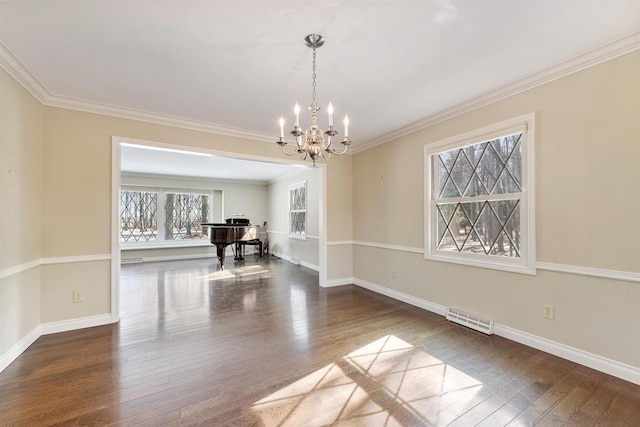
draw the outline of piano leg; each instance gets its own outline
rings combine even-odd
[[[234,260],[237,261],[242,261],[244,260],[243,253],[243,244],[238,241],[234,243],[235,249],[235,253]]]
[[[224,270],[224,265],[226,246],[228,245],[220,244],[216,244],[217,251],[217,255],[220,263],[221,269],[222,270]]]

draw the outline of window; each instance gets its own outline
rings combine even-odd
[[[165,202],[165,238],[171,240],[203,239],[208,237],[207,233],[203,233],[202,222],[207,222],[208,214],[208,201],[209,197],[205,195],[195,194],[166,193]]]
[[[156,192],[140,191],[121,191],[120,196],[120,231],[121,241],[128,242],[145,242],[158,240],[157,220],[157,203],[158,195]]]
[[[306,239],[306,181],[304,182],[289,186],[289,237],[292,238]]]
[[[210,215],[212,198],[211,194],[191,192],[183,192],[169,189],[123,188],[120,193],[120,230],[121,242],[134,244],[139,243],[165,243],[171,241],[188,241],[208,239],[207,233],[203,231],[202,222],[207,222]],[[164,224],[162,228],[158,228],[158,224]],[[163,210],[157,207],[164,206]]]
[[[530,114],[443,141],[425,145],[425,259],[430,259],[531,274],[535,274],[534,187],[534,115]]]

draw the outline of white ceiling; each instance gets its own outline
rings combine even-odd
[[[232,181],[249,181],[259,183],[265,183],[302,170],[304,166],[239,159],[205,153],[196,152],[141,145],[133,143],[121,143],[121,171],[130,173],[157,174],[181,177],[203,178]]]
[[[25,67],[58,104],[101,105],[186,120],[254,135],[259,139],[274,141],[279,133],[277,119],[283,114],[291,126],[293,104],[309,105],[311,98],[311,51],[302,41],[308,33],[321,33],[327,41],[318,51],[317,86],[319,104],[324,107],[332,100],[339,118],[348,113],[351,120],[350,135],[356,147],[443,111],[634,33],[640,31],[640,0],[546,0],[458,1],[452,0],[256,1],[65,1],[0,1],[0,42]],[[320,125],[326,127],[325,108],[321,112]],[[308,115],[301,115],[302,126],[309,125]]]

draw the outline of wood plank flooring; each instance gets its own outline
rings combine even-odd
[[[0,375],[0,425],[17,426],[83,425],[152,426],[301,426],[324,425],[357,426],[562,426],[640,426],[640,387],[497,336],[487,336],[447,322],[444,318],[354,286],[320,289],[316,272],[272,258],[249,258],[243,266],[228,264],[226,272],[219,272],[215,261],[203,260],[127,265],[122,267],[121,323],[41,337]]]

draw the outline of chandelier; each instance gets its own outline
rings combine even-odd
[[[289,152],[284,148],[287,144],[284,138],[284,118],[281,117],[279,121],[280,129],[280,137],[276,142],[281,148],[285,155],[289,156],[300,154],[303,160],[310,156],[314,166],[316,161],[320,156],[326,160],[330,158],[331,154],[340,155],[345,153],[352,142],[348,137],[348,131],[349,119],[346,115],[344,121],[345,134],[344,139],[340,142],[344,147],[340,150],[336,150],[332,145],[332,138],[338,134],[333,125],[333,107],[330,102],[327,109],[328,113],[328,129],[324,132],[318,127],[317,120],[317,113],[320,109],[316,100],[316,49],[320,47],[324,44],[324,38],[318,34],[310,34],[305,37],[304,41],[307,46],[313,49],[312,102],[308,108],[311,112],[311,127],[303,132],[300,126],[300,108],[297,103],[294,108],[295,118],[295,124],[290,134],[294,136],[296,144],[293,152]]]

